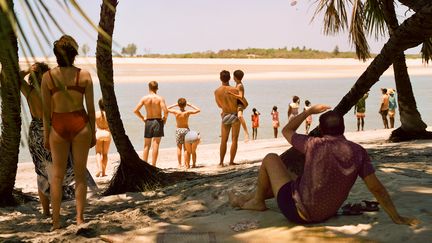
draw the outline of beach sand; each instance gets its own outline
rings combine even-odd
[[[388,143],[384,141],[389,135],[391,130],[374,130],[354,133],[346,133],[346,137],[363,145],[368,151],[375,167],[377,175],[387,188],[401,215],[417,217],[422,223],[412,227],[394,224],[383,210],[365,213],[359,216],[337,216],[323,223],[301,226],[288,222],[280,213],[274,198],[267,201],[269,210],[262,212],[247,211],[234,209],[229,206],[227,192],[232,189],[247,191],[255,187],[257,172],[262,159],[269,152],[281,153],[290,147],[283,138],[251,141],[247,144],[240,142],[236,161],[242,164],[234,167],[217,168],[219,145],[211,144],[198,147],[198,168],[189,170],[198,173],[195,179],[180,181],[176,184],[141,193],[127,193],[119,195],[104,197],[89,194],[88,205],[85,214],[87,223],[79,228],[75,226],[74,200],[62,204],[62,211],[65,221],[65,228],[49,233],[50,220],[41,216],[41,208],[38,202],[31,202],[20,206],[0,209],[0,240],[39,242],[98,242],[102,241],[115,242],[291,242],[357,242],[361,241],[384,242],[428,242],[432,237],[432,141],[415,141],[399,143]],[[36,177],[31,163],[20,163],[15,186],[36,196]],[[374,200],[362,181],[358,178],[346,202],[359,202],[363,200]],[[161,149],[158,166],[174,172],[177,165],[175,148]],[[108,169],[109,177],[95,178],[101,188],[108,182],[119,156],[111,153]],[[94,156],[89,156],[88,168],[94,176],[96,170]]]
[[[124,66],[131,72],[114,72],[115,78],[115,82],[147,82],[152,80],[156,80],[160,82],[198,82],[219,79],[219,72],[224,69],[231,71],[238,69],[242,69],[247,75],[247,80],[291,80],[314,79],[347,78],[358,77],[366,70],[372,59],[363,62],[356,59],[344,58],[320,59],[228,59],[168,58],[113,58],[114,67]],[[410,75],[417,76],[432,75],[431,69],[423,63],[421,59],[407,59],[407,65]],[[94,57],[81,57],[76,59],[76,65],[90,71],[95,82],[98,81],[96,73],[96,61]],[[48,63],[52,66],[56,66],[54,58],[43,59],[37,58],[38,61],[44,61]],[[393,70],[391,66],[382,76],[393,76]],[[21,64],[25,67],[25,60],[21,60]]]

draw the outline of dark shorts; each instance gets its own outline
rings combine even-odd
[[[381,114],[383,118],[387,116],[388,115],[388,111],[390,110],[381,110],[380,113]]]
[[[279,191],[277,195],[277,202],[280,209],[283,215],[289,220],[296,223],[301,224],[307,224],[308,222],[302,219],[298,213],[297,208],[296,208],[294,199],[292,197],[292,189],[291,189],[293,181],[291,181],[282,186]]]
[[[145,123],[145,129],[144,136],[145,138],[162,137],[164,136],[164,124],[162,119],[147,119]]]

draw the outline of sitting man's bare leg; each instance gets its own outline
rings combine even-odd
[[[276,196],[280,188],[287,183],[295,179],[296,175],[287,170],[287,169],[280,158],[277,154],[268,154],[264,159],[260,168],[258,178],[257,186],[256,190],[253,194],[253,198],[251,195],[241,196],[237,196],[232,193],[229,197],[232,204],[237,204],[240,208],[244,209],[251,210],[263,211],[267,209],[265,202],[265,200]]]

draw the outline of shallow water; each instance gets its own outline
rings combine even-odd
[[[274,105],[278,106],[280,114],[281,126],[285,125],[287,121],[287,108],[294,94],[301,98],[301,110],[303,110],[305,100],[307,99],[313,103],[324,103],[334,107],[350,89],[356,78],[343,79],[276,80],[256,80],[252,81],[244,80],[245,90],[245,95],[249,102],[249,106],[245,111],[245,118],[251,134],[251,124],[250,119],[251,111],[254,107],[261,113],[258,131],[258,139],[271,138],[273,134],[270,111]],[[203,144],[216,143],[220,140],[220,111],[215,103],[213,92],[221,83],[217,80],[208,80],[200,82],[159,82],[159,94],[165,97],[167,105],[175,104],[178,98],[182,97],[201,108],[201,113],[191,116],[189,125],[191,129],[200,131]],[[115,83],[115,89],[122,120],[129,137],[136,150],[141,151],[143,147],[143,141],[144,127],[142,123],[135,115],[133,111],[140,98],[148,92],[147,79],[143,77],[143,83]],[[380,115],[378,114],[381,87],[396,87],[392,77],[382,77],[380,82],[371,89],[369,97],[366,102],[365,130],[378,129],[383,127]],[[432,86],[431,77],[425,76],[412,76],[412,83],[418,107],[424,121],[428,124],[432,124],[432,111],[431,100]],[[170,114],[165,129],[165,135],[161,143],[161,148],[171,147],[175,146],[175,118]],[[345,115],[346,131],[356,131],[356,119],[352,110]],[[25,147],[21,147],[19,162],[25,162],[31,161],[25,142]],[[95,102],[101,97],[99,84],[95,82]],[[316,126],[318,121],[318,116],[313,116],[312,128]],[[121,71],[116,73],[122,76],[132,75]],[[110,153],[116,152],[115,146],[111,145]],[[396,127],[400,125],[398,113],[396,119]],[[300,126],[299,132],[304,132],[304,126]],[[243,140],[243,131],[241,131],[239,139]],[[25,123],[22,131],[28,131]],[[25,141],[25,134],[23,134],[23,141]],[[93,149],[89,154],[94,154]]]

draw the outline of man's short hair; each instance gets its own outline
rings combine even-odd
[[[294,103],[297,103],[298,102],[300,98],[297,96],[293,96],[293,99],[292,99]]]
[[[319,127],[322,135],[332,135],[334,136],[343,135],[345,129],[343,116],[334,111],[328,111],[320,116],[319,119]]]
[[[225,70],[222,70],[220,73],[220,80],[225,83],[228,82],[229,82],[230,78],[230,74],[229,71]]]
[[[148,85],[150,90],[154,92],[158,90],[158,85],[157,81],[150,81]]]
[[[187,102],[185,98],[179,98],[178,101],[178,105],[180,108],[184,108],[186,106]]]
[[[233,74],[236,79],[241,81],[244,76],[244,72],[241,70],[235,70]]]

